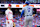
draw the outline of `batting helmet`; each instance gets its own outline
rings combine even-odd
[[[30,4],[27,0],[25,3],[26,4]]]

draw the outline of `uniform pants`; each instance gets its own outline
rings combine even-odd
[[[6,21],[6,27],[13,27],[13,24],[12,20],[7,20]],[[9,21],[9,23],[7,22]]]
[[[24,18],[25,23],[24,27],[28,27],[26,26],[29,25],[29,27],[32,27],[33,16],[25,16],[25,20]]]

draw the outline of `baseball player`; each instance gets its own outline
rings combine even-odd
[[[21,15],[21,19],[24,12],[25,20],[24,18],[25,23],[24,27],[28,27],[26,26],[29,25],[29,27],[32,27],[33,15],[32,10],[33,12],[33,7],[31,6],[29,6],[29,2],[26,2],[25,5],[26,5],[22,10]]]
[[[6,27],[13,27],[13,12],[11,10],[11,3],[10,5],[9,3],[8,8],[5,12],[6,16]]]

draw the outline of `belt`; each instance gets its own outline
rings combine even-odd
[[[28,16],[33,16],[31,15],[25,15]]]
[[[13,19],[8,19],[11,20]]]
[[[13,19],[9,19],[7,20],[11,20]]]

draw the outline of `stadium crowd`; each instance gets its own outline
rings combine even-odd
[[[0,3],[3,4],[3,3],[6,4],[23,4],[25,0],[0,0]]]
[[[21,27],[22,26],[23,27],[24,25],[24,17],[21,18],[21,21],[20,19],[20,15],[13,15],[13,19],[15,23],[15,26],[17,27]],[[39,22],[40,18],[40,15],[35,14],[37,15],[34,16],[33,23],[33,27],[36,25],[39,26],[40,24],[40,20]],[[6,19],[5,15],[0,15],[0,27],[5,27],[6,25]],[[21,22],[21,23],[20,24],[20,22]]]
[[[3,4],[25,4],[25,1],[28,1],[33,4],[40,4],[40,0],[0,0],[0,3]]]

